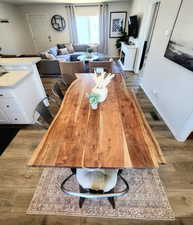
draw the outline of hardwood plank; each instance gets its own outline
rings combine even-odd
[[[86,98],[85,94],[88,90],[88,85],[87,88],[83,84],[83,82],[78,82],[75,84],[79,87],[82,87],[75,97],[70,95],[69,94],[70,100],[70,102],[73,102],[73,99],[77,99],[74,105],[74,109],[72,111],[66,107],[64,105],[65,111],[68,110],[70,111],[65,114],[67,114],[66,118],[68,121],[63,120],[62,125],[61,122],[60,117],[57,119],[58,125],[66,130],[65,135],[66,136],[61,137],[62,145],[61,143],[60,151],[58,155],[56,160],[56,164],[61,166],[65,165],[71,167],[76,167],[80,166],[80,161],[82,161],[83,153],[84,155],[85,141],[86,135],[87,123],[89,112],[87,109],[88,105],[87,101],[84,101],[84,98]],[[63,154],[62,148],[66,150],[66,154]],[[62,112],[60,116],[65,116]],[[80,121],[85,121],[85,123],[80,123]],[[79,126],[76,125],[79,124]]]
[[[179,217],[193,217],[193,191],[184,191],[183,193],[172,191],[174,192],[167,192],[170,203],[172,207],[175,211],[175,212],[178,216]]]
[[[145,165],[150,165],[147,167],[151,167],[158,166],[157,160],[155,158],[154,154],[151,154],[150,150],[148,147],[149,144],[151,149],[152,148],[151,144],[152,146],[151,140],[147,140],[144,138],[150,138],[146,136],[146,131],[144,128],[144,123],[143,119],[139,113],[140,112],[136,105],[135,99],[134,98],[134,94],[124,89],[124,92],[121,91],[121,85],[123,85],[119,79],[120,84],[116,86],[116,92],[118,97],[119,105],[119,109],[121,112],[122,122],[126,136],[126,138],[129,154],[132,162],[132,166],[136,168],[142,168],[147,166]]]
[[[121,218],[121,219],[110,219],[104,218],[92,218],[86,217],[88,218],[81,218],[81,225],[110,225],[108,224],[115,225],[181,225],[183,224],[179,222],[181,221],[155,221],[137,220],[133,220]]]
[[[45,221],[46,217],[47,216],[43,216],[35,215],[37,216],[31,215],[27,215],[23,213],[18,214],[8,213],[10,214],[5,214],[1,215],[0,220],[0,224],[3,225],[41,225],[46,225]]]
[[[127,165],[124,161],[124,152],[125,146],[123,134],[124,133],[122,125],[122,122],[119,109],[119,105],[117,99],[115,86],[116,82],[111,82],[108,89],[108,96],[106,101],[99,106],[100,116],[100,141],[99,156],[100,154],[99,160],[101,164],[101,167],[113,167],[117,168],[126,166],[130,167],[132,166],[129,159],[129,163]],[[116,153],[116,158],[115,156]]]
[[[117,74],[111,83],[108,89],[109,93],[106,101],[100,104],[98,109],[94,111],[90,109],[89,103],[85,93],[89,93],[94,86],[93,74],[77,74],[78,79],[73,82],[66,94],[59,111],[55,118],[33,155],[28,165],[31,166],[46,166],[69,167],[91,167],[114,168],[151,168],[158,167],[158,163],[164,163],[165,161],[158,144],[154,137],[138,104],[134,94],[126,88],[121,75]]]

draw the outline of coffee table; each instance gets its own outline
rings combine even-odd
[[[94,61],[99,59],[99,56],[95,54],[94,54],[89,57],[85,54],[81,55],[78,57],[76,58],[80,61],[89,62],[91,61]]]

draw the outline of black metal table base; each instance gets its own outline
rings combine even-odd
[[[61,184],[61,190],[66,194],[71,195],[77,197],[79,197],[79,207],[82,208],[86,198],[91,198],[89,199],[96,198],[107,198],[111,205],[114,210],[115,208],[115,202],[114,197],[117,197],[122,196],[128,193],[129,189],[129,186],[126,180],[121,176],[122,170],[119,170],[118,175],[121,179],[125,185],[125,188],[122,190],[118,192],[114,192],[114,188],[112,189],[108,192],[104,192],[103,190],[99,190],[85,189],[81,186],[79,184],[79,192],[74,192],[70,190],[69,190],[65,187],[65,183],[73,176],[76,175],[76,168],[73,168],[72,170],[71,168],[72,174],[67,177]]]
[[[81,193],[85,193],[98,194],[102,194],[105,192],[103,191],[102,190],[96,191],[91,189],[87,189],[81,188],[83,187],[79,185],[80,194]],[[107,198],[113,208],[114,210],[115,208],[115,204],[114,197],[110,197],[108,198]],[[79,206],[81,209],[86,198],[84,198],[80,197],[79,200]],[[110,190],[112,191],[106,192],[105,191],[106,194],[110,193],[114,193],[114,189]]]

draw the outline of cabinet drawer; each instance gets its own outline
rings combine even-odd
[[[22,109],[20,105],[16,100],[17,99],[11,98],[0,98],[0,110],[5,114],[9,121],[9,123],[14,124],[18,124],[25,123],[26,119],[24,114],[23,113]],[[2,118],[2,119],[6,120],[3,118]]]
[[[6,90],[0,89],[0,99],[3,98],[8,98],[13,97],[13,96],[10,90]]]
[[[24,124],[25,123],[25,119],[23,115],[24,114],[22,114],[19,112],[9,112],[9,119],[10,123],[15,124]]]
[[[11,112],[21,112],[22,110],[20,105],[16,100],[15,98],[0,98],[0,108],[5,112],[9,114]]]

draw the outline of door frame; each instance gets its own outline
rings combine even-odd
[[[158,15],[161,3],[161,1],[155,1],[152,5],[151,14],[150,16],[149,27],[147,32],[147,36],[146,40],[148,45],[147,46],[146,53],[146,57],[148,53],[150,48],[154,32],[155,27],[157,20]]]
[[[149,32],[149,27],[151,23],[152,13],[153,6],[158,2],[162,3],[161,2],[161,0],[149,0],[151,1],[146,0],[148,3],[146,9],[144,9],[144,14],[141,25],[140,26],[140,31],[138,40],[136,42],[138,47],[137,56],[134,67],[134,72],[138,74],[143,70],[143,68],[140,70],[141,59],[143,54],[143,50],[144,44],[147,38],[148,30]],[[159,10],[158,13],[159,15]],[[155,24],[156,26],[156,23]]]

